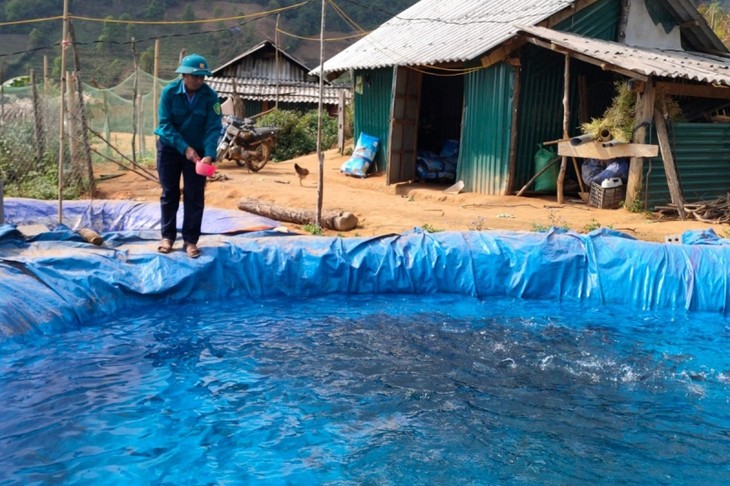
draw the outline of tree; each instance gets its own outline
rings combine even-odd
[[[196,17],[192,7],[190,3],[186,3],[182,15],[182,20],[187,21],[191,21],[196,20]]]
[[[144,17],[148,20],[163,20],[166,8],[165,0],[151,0],[144,12]]]
[[[42,47],[45,43],[46,36],[43,32],[36,28],[33,28],[29,34],[29,49],[36,49],[34,48]]]

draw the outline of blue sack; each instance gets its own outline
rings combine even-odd
[[[380,142],[379,138],[363,133],[361,133],[352,156],[342,165],[341,170],[344,174],[360,177],[366,177],[368,170],[376,155]]]

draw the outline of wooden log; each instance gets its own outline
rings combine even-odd
[[[653,80],[649,78],[644,87],[643,93],[637,93],[637,102],[635,118],[634,120],[636,129],[633,138],[633,142],[640,144],[646,143],[647,131],[645,123],[652,120],[655,106],[656,92]],[[636,200],[641,198],[643,182],[643,158],[648,155],[632,155],[627,182],[626,204],[629,208]]]
[[[655,107],[654,119],[660,151],[662,156],[664,168],[672,203],[677,206],[678,213],[681,220],[685,220],[684,199],[678,176],[675,162],[667,130],[664,114],[666,110],[664,101],[662,97],[658,97],[657,101],[659,106]]]
[[[245,198],[240,200],[237,205],[240,210],[248,212],[273,219],[277,221],[294,223],[299,224],[315,224],[317,217],[315,211],[309,211],[284,207],[263,201]],[[322,213],[321,224],[323,228],[340,231],[349,231],[356,228],[358,224],[358,219],[353,213],[347,212],[326,211]]]
[[[84,239],[84,240],[97,246],[101,246],[105,240],[101,237],[98,233],[91,229],[87,228],[79,228],[78,232]]]
[[[549,169],[561,159],[560,157],[554,157],[553,159],[534,175],[518,192],[515,196],[521,196],[532,184],[536,179]]]

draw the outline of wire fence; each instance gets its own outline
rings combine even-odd
[[[48,82],[38,83],[32,71],[25,87],[0,87],[0,180],[3,184],[5,196],[24,197],[42,199],[57,199],[60,193],[64,199],[94,198],[94,168],[99,165],[113,163],[155,181],[157,175],[145,169],[154,159],[153,133],[156,122],[156,101],[161,89],[171,81],[157,79],[141,70],[137,72],[115,87],[102,90],[85,83],[75,74],[67,74],[65,96],[61,98],[60,85]]]

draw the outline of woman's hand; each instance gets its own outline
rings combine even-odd
[[[196,162],[200,160],[200,158],[195,149],[189,146],[185,149],[185,158],[193,162]],[[210,157],[207,158],[210,159]]]

